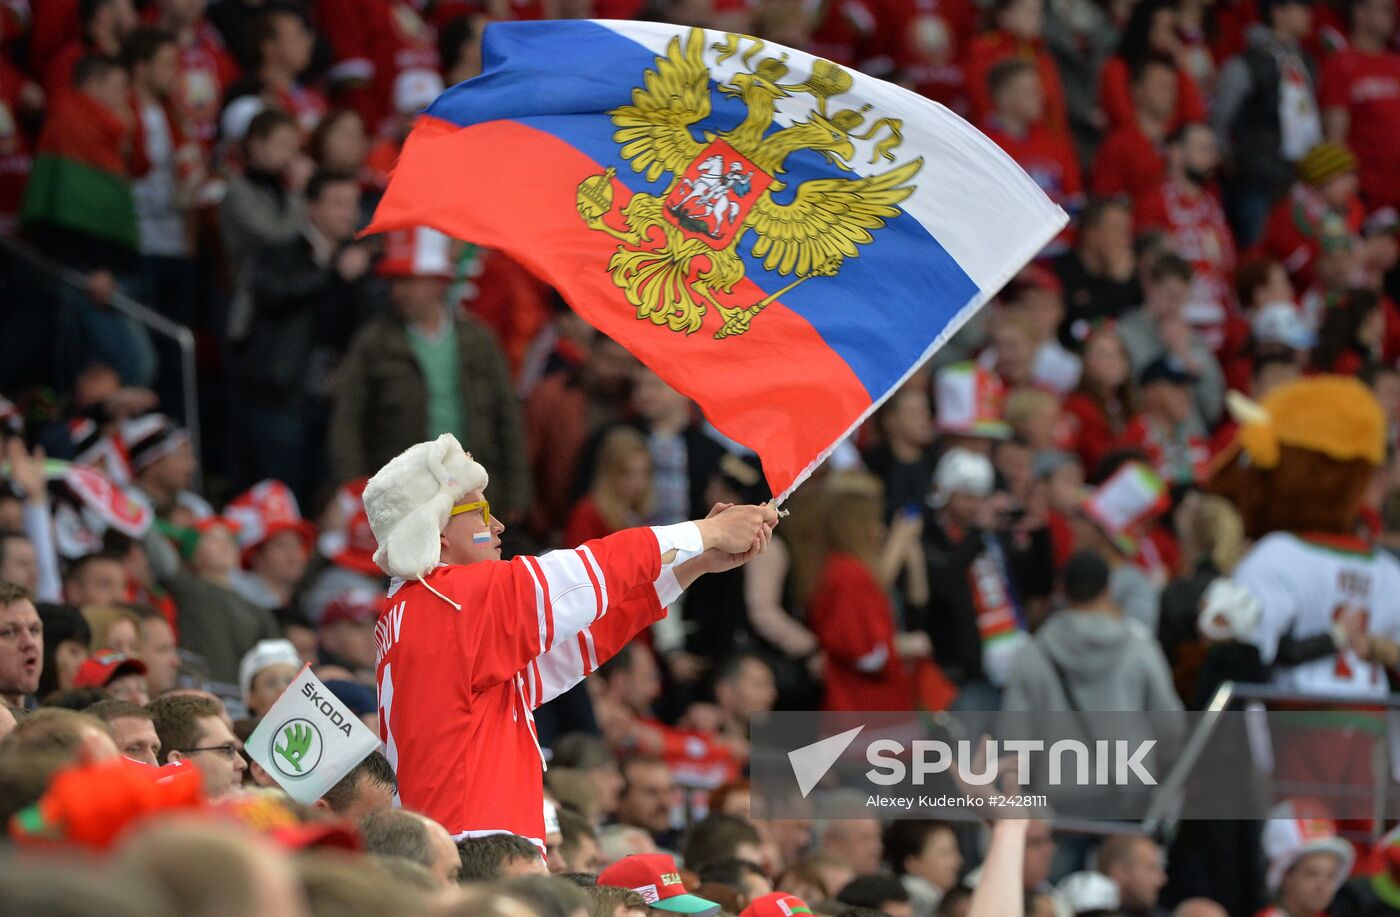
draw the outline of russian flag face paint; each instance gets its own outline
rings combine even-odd
[[[472,540],[474,545],[489,545],[493,539],[490,531],[473,533]]]

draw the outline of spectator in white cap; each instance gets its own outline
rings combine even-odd
[[[1290,302],[1275,301],[1261,305],[1255,312],[1251,321],[1251,336],[1256,347],[1278,346],[1304,356],[1316,343],[1316,335],[1304,320],[1297,306]]]
[[[1355,851],[1350,843],[1337,836],[1335,823],[1315,800],[1287,800],[1274,808],[1264,826],[1262,845],[1268,861],[1267,886],[1272,903],[1257,917],[1313,917],[1324,912],[1346,880],[1355,861]]]
[[[959,447],[944,453],[935,472],[931,499],[932,514],[925,523],[923,545],[927,559],[929,592],[928,631],[938,663],[961,690],[955,704],[961,709],[997,709],[1014,659],[1026,639],[1025,620],[1019,602],[1027,591],[1048,591],[1051,562],[1048,541],[1042,553],[1012,540],[1000,511],[1005,498],[995,495],[995,472],[988,457]]]
[[[501,562],[500,538],[506,527],[494,514],[486,493],[488,472],[449,434],[413,446],[380,469],[365,487],[364,504],[378,543],[375,560],[394,580],[374,634],[381,737],[397,773],[402,804],[436,819],[455,836],[509,832],[527,839],[544,853],[543,756],[533,722],[533,709],[580,682],[642,629],[660,619],[689,583],[702,574],[737,568],[764,549],[779,516],[771,506],[716,507],[708,519],[665,527],[629,529],[570,550]]]
[[[1059,898],[1075,917],[1117,917],[1123,913],[1119,910],[1120,898],[1118,886],[1101,872],[1081,871],[1066,876],[1057,887]]]
[[[243,656],[239,668],[239,685],[244,702],[251,716],[263,716],[300,672],[302,662],[295,648],[289,641],[281,639],[261,640]]]
[[[445,296],[452,276],[451,239],[426,227],[387,233],[378,272],[388,279],[393,312],[364,327],[355,338],[340,372],[330,429],[332,469],[338,482],[370,474],[414,443],[445,434],[470,441],[480,462],[493,469],[497,515],[510,523],[528,508],[530,497],[529,467],[525,459],[520,409],[514,396],[504,355],[494,336],[477,320],[449,313]]]

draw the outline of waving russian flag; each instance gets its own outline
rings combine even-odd
[[[831,450],[1061,229],[1068,219],[996,145],[937,103],[821,59],[745,36],[651,23],[589,21],[494,23],[485,30],[483,75],[447,90],[424,114],[410,135],[369,232],[426,224],[457,238],[505,250],[562,293],[576,311],[692,399],[719,430],[759,453],[774,493],[784,498]]]

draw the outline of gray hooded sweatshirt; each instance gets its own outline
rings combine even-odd
[[[1017,657],[1003,700],[1004,711],[1128,711],[1181,711],[1182,702],[1175,692],[1168,664],[1152,635],[1138,622],[1111,614],[1068,609],[1051,615]],[[1066,697],[1065,685],[1073,695],[1073,703]]]

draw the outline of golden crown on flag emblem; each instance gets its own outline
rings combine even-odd
[[[717,87],[720,93],[743,101],[747,114],[733,129],[696,138],[691,129],[711,115],[710,67],[705,61],[705,32],[693,28],[685,42],[674,37],[632,94],[632,103],[609,111],[622,156],[651,183],[670,175],[664,194],[636,193],[614,214],[615,168],[585,179],[578,186],[577,211],[588,226],[621,242],[607,265],[613,280],[642,319],[687,335],[700,330],[710,307],[722,318],[715,339],[743,335],[762,310],[808,279],[833,276],[899,212],[898,205],[916,190],[910,182],[924,165],[920,157],[877,174],[822,177],[801,182],[786,205],[773,197],[788,188],[781,179],[789,156],[804,150],[819,154],[839,172],[855,173],[856,141],[875,141],[868,164],[895,160],[893,153],[903,142],[901,119],[880,117],[861,133],[870,105],[828,113],[828,102],[852,88],[852,75],[829,61],[817,60],[804,83],[781,83],[790,71],[783,58],[763,57],[764,41],[732,34],[713,46],[719,65],[738,55],[743,68]],[[747,273],[739,243],[753,231],[752,255],[768,270],[794,280],[755,302],[734,293]],[[812,108],[780,130],[772,131],[779,99],[812,98]]]

